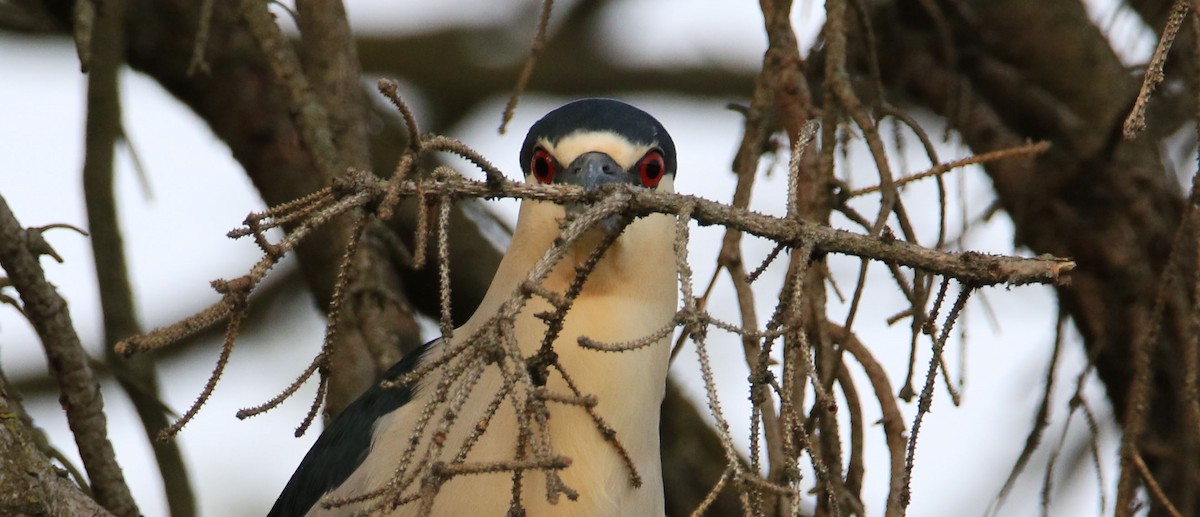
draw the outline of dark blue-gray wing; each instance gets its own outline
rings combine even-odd
[[[285,487],[267,517],[296,517],[305,515],[324,494],[340,486],[361,464],[369,452],[375,423],[382,417],[407,404],[413,397],[412,387],[385,389],[376,383],[341,413],[318,438]],[[406,356],[383,374],[382,379],[395,379],[413,370],[427,350],[439,340],[429,342]]]

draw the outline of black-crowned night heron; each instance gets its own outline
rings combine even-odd
[[[553,348],[559,361],[581,392],[598,396],[595,411],[612,427],[644,482],[635,487],[622,458],[605,439],[584,407],[549,403],[549,440],[555,451],[572,459],[570,465],[558,473],[565,485],[578,492],[578,499],[547,502],[545,473],[533,469],[524,474],[522,502],[529,515],[616,516],[661,516],[664,509],[659,443],[659,421],[669,357],[669,335],[646,347],[618,353],[585,349],[577,343],[582,335],[608,344],[641,339],[663,329],[674,317],[678,302],[673,218],[658,213],[633,220],[623,231],[596,266],[568,312]],[[571,102],[547,114],[530,128],[519,155],[526,182],[575,184],[590,189],[619,182],[672,193],[676,167],[675,144],[661,124],[642,110],[616,100],[588,99]],[[354,504],[323,508],[320,499],[348,498],[378,490],[391,481],[413,436],[413,430],[439,376],[436,371],[408,388],[372,387],[331,423],[303,460],[271,510],[270,516],[336,515],[360,512],[365,508]],[[555,241],[568,210],[556,203],[528,200],[522,202],[512,241],[477,312],[454,335],[467,337],[488,323]],[[443,483],[433,505],[433,516],[505,516],[512,499],[512,472],[457,476]],[[517,421],[512,404],[503,404],[466,458],[474,462],[512,459],[517,443]],[[445,439],[448,444],[461,443],[484,414],[503,381],[495,366],[484,370]],[[548,290],[565,293],[577,270],[615,221],[607,220],[576,241],[541,284]],[[552,308],[546,301],[534,296],[515,319],[516,340],[525,356],[533,356],[541,345],[548,324],[534,315]],[[391,368],[383,378],[393,380],[440,356],[446,348],[440,339],[429,342]],[[545,383],[548,390],[570,394],[566,381],[552,370]],[[415,515],[418,505],[407,503],[390,515]],[[441,454],[449,462],[460,448],[448,445]]]

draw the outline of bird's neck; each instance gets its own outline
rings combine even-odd
[[[616,437],[633,460],[644,485],[640,488],[632,487],[628,472],[617,451],[605,443],[599,431],[594,433],[578,431],[595,427],[592,417],[579,406],[551,405],[551,440],[558,451],[571,457],[577,467],[563,471],[564,482],[616,508],[638,508],[639,515],[661,515],[663,506],[658,426],[669,360],[670,335],[638,349],[616,353],[587,349],[578,345],[581,335],[603,343],[619,343],[641,339],[662,329],[672,321],[677,308],[678,290],[674,244],[674,218],[659,213],[634,220],[596,264],[562,322],[562,328],[553,346],[564,375],[551,370],[546,387],[552,392],[570,396],[572,385],[584,394],[597,396],[596,412],[616,433]],[[555,204],[524,201],[512,242],[480,307],[458,335],[465,335],[493,322],[490,317],[518,292],[518,288],[557,238],[563,209]],[[548,327],[536,314],[554,309],[546,300],[536,295],[525,302],[514,323],[517,340],[525,356],[532,356],[540,347]],[[602,238],[598,233],[578,239],[541,283],[544,288],[563,294],[574,280],[577,266],[585,262]]]
[[[553,346],[559,361],[569,375],[577,376],[584,391],[599,394],[611,391],[610,399],[646,397],[647,393],[637,393],[632,386],[660,393],[652,406],[655,425],[668,362],[670,336],[636,350],[616,353],[585,349],[579,345],[579,338],[584,336],[601,343],[621,343],[642,339],[655,333],[671,323],[677,309],[678,289],[674,243],[675,219],[664,214],[652,214],[635,220],[627,226],[590,273],[562,322],[563,326]],[[480,308],[463,329],[472,331],[494,323],[489,318],[507,301],[517,294],[521,283],[558,237],[563,208],[555,204],[525,200],[512,241]],[[541,283],[545,289],[563,295],[576,277],[576,268],[587,260],[603,237],[596,231],[596,235],[585,235],[574,243]],[[531,356],[540,348],[548,326],[537,314],[554,311],[554,306],[535,294],[524,304],[515,321],[518,342],[524,355]]]
[[[576,302],[587,305],[587,300],[601,297],[609,299],[618,307],[626,300],[635,305],[652,301],[669,308],[669,316],[653,325],[665,325],[675,311],[677,296],[676,262],[673,248],[674,220],[668,216],[657,214],[635,219],[615,241],[589,275]],[[522,204],[512,241],[475,316],[463,328],[477,328],[490,322],[474,318],[488,318],[517,293],[521,284],[558,238],[565,213],[562,207],[552,203],[527,200]],[[585,262],[602,239],[599,229],[584,234],[565,251],[564,255],[541,282],[541,286],[553,292],[564,293],[575,279],[577,268]],[[539,306],[537,296],[526,305]],[[526,349],[527,354],[535,351],[535,347]],[[633,332],[647,329],[628,328]],[[531,313],[527,308],[523,313]]]

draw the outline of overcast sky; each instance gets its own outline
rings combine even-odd
[[[141,187],[125,149],[118,152],[117,193],[138,312],[146,328],[170,323],[216,300],[208,281],[241,275],[259,258],[255,246],[223,236],[263,204],[228,151],[197,118],[147,78],[128,71],[122,75],[125,127],[148,174],[149,190]],[[962,407],[954,407],[940,386],[918,446],[911,515],[981,515],[999,489],[1031,425],[1049,357],[1055,310],[1052,291],[1039,287],[988,290],[973,299],[965,321],[969,339],[965,349],[953,338],[946,355],[955,383],[965,366],[966,384]],[[241,340],[213,399],[179,437],[204,516],[263,515],[315,437],[291,438],[316,387],[313,383],[279,409],[247,421],[237,421],[233,412],[271,398],[303,370],[319,347],[322,331],[321,315],[306,296],[281,300],[265,314],[269,329]],[[69,40],[0,34],[0,192],[26,227],[63,222],[86,228],[80,180],[86,84]],[[618,2],[606,13],[605,42],[618,58],[645,62],[684,61],[756,69],[765,43],[754,2],[680,1]],[[656,115],[673,134],[680,158],[678,191],[728,202],[734,182],[727,169],[740,136],[739,117],[723,108],[731,99],[685,98],[629,92],[620,96]],[[473,0],[448,8],[438,2],[349,1],[352,26],[361,31],[413,31],[432,26],[508,18],[533,26],[530,10],[515,18],[508,3]],[[48,276],[69,301],[76,327],[91,352],[99,358],[102,330],[88,240],[70,231],[53,231],[47,237],[67,263],[42,260]],[[144,435],[128,401],[114,385],[103,386],[111,436],[134,493],[146,516],[166,514],[159,480]],[[491,100],[450,131],[516,177],[517,151],[527,126],[567,98],[525,97],[507,135],[495,134],[504,99]],[[879,270],[875,272],[855,327],[899,389],[907,366],[907,325],[888,328],[884,320],[905,307]],[[712,345],[722,399],[744,451],[747,441],[746,369],[738,341],[716,331]],[[186,409],[201,389],[217,356],[219,343],[212,342],[160,367],[164,401],[178,413]],[[15,311],[0,306],[0,362],[10,378],[26,378],[46,368],[36,336]],[[1099,512],[1096,474],[1085,467],[1080,475],[1056,483],[1055,514],[1088,515]],[[1136,62],[1150,52],[1143,28],[1096,2],[1095,15],[1115,38],[1126,61]],[[886,499],[886,452],[878,424],[867,428],[867,509],[874,515]],[[1074,379],[1084,360],[1074,340],[1060,361],[1057,401],[1044,444],[1057,443]],[[56,400],[47,396],[26,401],[37,422],[70,459],[78,456]],[[950,193],[965,193],[967,219],[977,218],[993,199],[987,179],[977,168],[951,175]],[[965,242],[971,250],[1012,253],[1012,227],[1002,215],[973,227]],[[1044,446],[1001,515],[1028,515],[1036,512],[1046,450]],[[937,214],[931,185],[916,185],[904,193],[924,243],[934,242]],[[691,256],[697,279],[710,277],[721,233],[714,229],[694,229]],[[753,208],[768,213],[783,214],[784,173],[760,177]],[[670,370],[696,401],[704,400],[693,352],[689,346]],[[819,4],[801,1],[795,14],[804,46],[811,44],[820,22]],[[859,187],[871,184],[870,158],[856,148],[843,168]],[[755,285],[763,296],[759,311],[764,317],[783,276],[782,260]],[[842,292],[851,293],[858,262],[832,256],[831,265]],[[727,281],[713,294],[713,313],[733,322],[738,318]],[[1103,474],[1109,487],[1116,477],[1114,432],[1104,428]],[[880,418],[860,371],[853,366],[868,424]],[[1112,413],[1094,380],[1085,392],[1103,419]],[[771,243],[749,238],[745,247],[751,263],[768,254]],[[909,149],[902,169],[913,173],[927,167],[919,150]],[[1086,436],[1077,417],[1065,451],[1078,450]],[[943,159],[961,158],[968,152],[950,142],[940,151]],[[841,320],[846,310],[831,293],[831,318]],[[511,221],[516,203],[495,203],[496,210]],[[962,209],[950,210],[952,236]],[[901,404],[910,426],[915,404]],[[928,132],[940,136],[941,128],[930,118]],[[929,356],[917,359],[922,372]]]

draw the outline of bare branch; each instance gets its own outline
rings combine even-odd
[[[148,440],[170,424],[158,394],[158,382],[152,356],[120,357],[113,348],[118,341],[141,331],[129,281],[114,191],[114,155],[116,145],[124,136],[118,74],[124,64],[126,47],[125,32],[127,2],[123,0],[106,0],[96,22],[88,87],[83,183],[91,245],[104,323],[104,358],[124,392],[130,397]],[[195,500],[179,445],[175,443],[150,440],[172,517],[189,517],[195,514]]]
[[[0,464],[0,513],[7,515],[44,515],[58,517],[82,516],[109,517],[114,515],[99,504],[52,465],[51,460],[38,448],[36,438],[30,434],[31,423],[24,417],[25,413],[15,392],[10,391],[10,386],[0,371],[0,414],[5,418],[0,418],[0,457],[5,458]]]
[[[1155,89],[1165,79],[1164,68],[1169,52],[1179,30],[1191,10],[1191,0],[1176,0],[1161,35],[1145,74],[1143,83],[1139,91],[1134,106],[1125,121],[1123,127],[1123,136],[1127,139],[1133,139],[1146,128],[1145,114],[1148,102]]]
[[[905,266],[947,276],[980,286],[1044,283],[1056,285],[1067,285],[1074,262],[1066,259],[1047,257],[1026,258],[994,255],[972,252],[944,252],[886,238],[874,238],[803,221],[789,220],[735,208],[694,196],[630,189],[628,213],[640,216],[652,213],[680,214],[685,206],[693,206],[692,219],[703,225],[720,225],[793,246],[808,238],[818,252],[847,254]],[[445,181],[406,182],[399,187],[400,195],[417,195],[419,188],[424,196],[447,195],[454,197],[498,197],[546,200],[561,202],[591,202],[607,193],[586,193],[581,189],[568,186],[553,186],[506,183],[496,190],[482,182],[453,178]]]
[[[73,327],[66,302],[46,279],[38,261],[38,255],[30,250],[45,245],[40,234],[22,228],[4,199],[0,197],[0,263],[24,301],[24,308],[38,333],[60,389],[62,403],[97,500],[116,515],[133,517],[139,514],[107,436],[103,399],[88,358]]]

